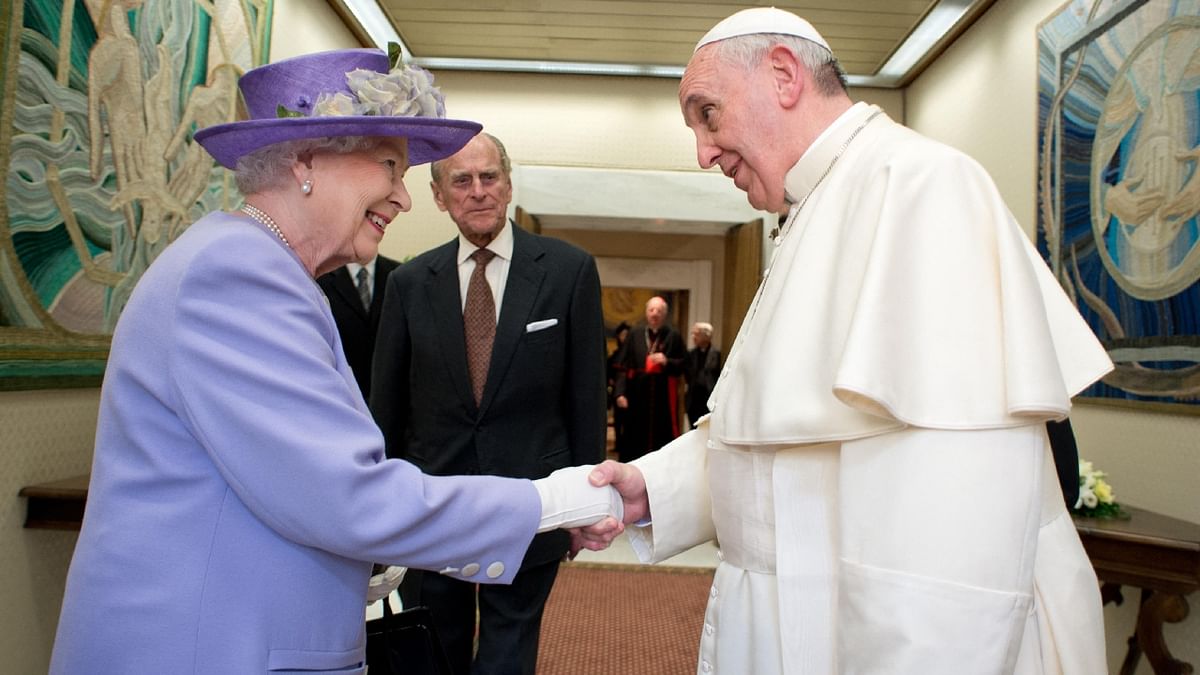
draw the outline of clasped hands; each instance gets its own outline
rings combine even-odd
[[[545,478],[533,481],[542,498],[542,517],[538,532],[564,528],[570,533],[571,541],[568,558],[573,558],[582,549],[602,551],[624,530],[627,524],[641,521],[649,516],[649,505],[644,477],[635,466],[609,460],[598,465],[569,467],[555,471]]]
[[[544,532],[556,529],[565,529],[570,533],[571,541],[568,557],[573,558],[581,549],[604,550],[624,531],[626,525],[649,517],[649,507],[644,477],[635,466],[608,460],[598,465],[567,467],[556,471],[544,478],[533,481],[542,501],[542,513],[537,532]],[[386,596],[399,585],[407,568],[391,566],[381,570],[377,568],[369,583],[368,604]]]
[[[608,487],[609,491],[619,496],[621,511],[602,518],[591,523],[567,527],[571,540],[568,558],[573,558],[583,549],[598,551],[606,549],[617,536],[624,532],[626,525],[648,519],[650,514],[646,485],[642,473],[636,466],[608,460],[593,467],[581,467],[589,469],[586,474],[589,485],[598,489]]]

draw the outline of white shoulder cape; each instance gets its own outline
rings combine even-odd
[[[856,105],[833,131],[813,146],[787,175],[787,190],[797,201],[768,271],[742,327],[710,402],[712,434],[727,444],[799,444],[863,438],[907,426],[947,429],[1003,428],[1066,416],[1071,397],[1113,368],[1109,358],[1015,221],[986,172],[968,156],[898,125],[872,106]]]

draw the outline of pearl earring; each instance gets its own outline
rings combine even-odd
[[[307,195],[311,193],[313,185],[311,180],[306,179],[301,186],[301,190],[303,194]]]

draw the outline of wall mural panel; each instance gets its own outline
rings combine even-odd
[[[112,329],[141,274],[164,247],[204,212],[232,206],[239,199],[230,176],[190,139],[195,129],[238,118],[237,78],[248,68],[264,63],[268,50],[272,0],[0,0],[0,42],[4,49],[0,85],[0,163],[5,179],[0,191],[0,390],[97,385],[102,375]]]
[[[1071,0],[1038,27],[1039,105],[1038,246],[1060,281],[1109,352],[1117,369],[1083,394],[1101,401],[1173,403],[1172,408],[1198,413],[1200,400],[1200,106],[1200,0]]]

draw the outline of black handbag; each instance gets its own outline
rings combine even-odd
[[[430,609],[420,606],[394,613],[387,598],[383,599],[383,617],[366,621],[366,658],[368,675],[452,675],[449,663],[433,624]]]

